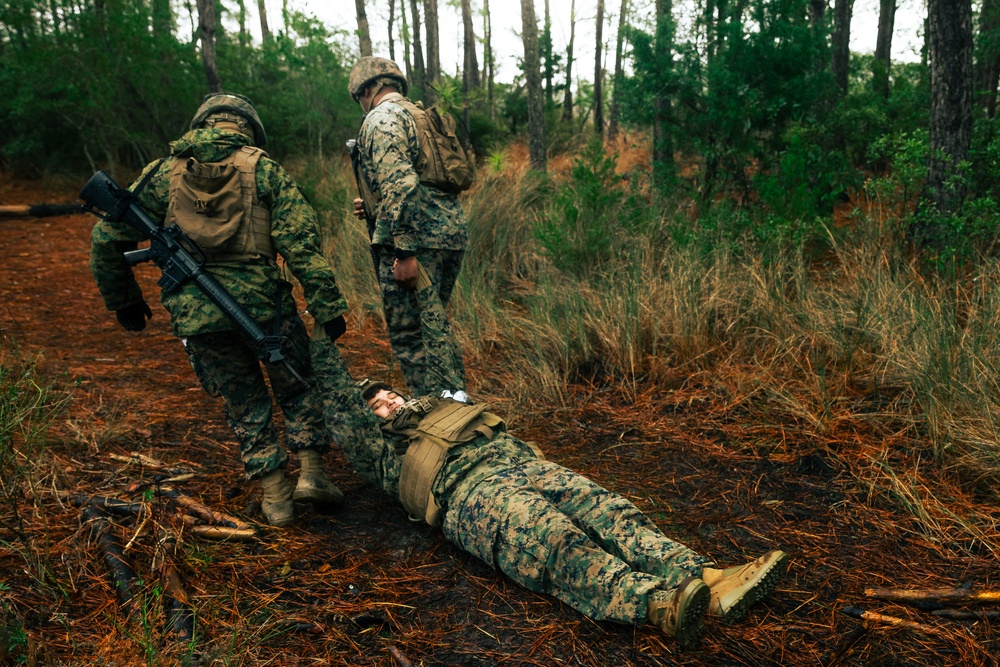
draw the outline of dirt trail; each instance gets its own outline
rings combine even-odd
[[[710,385],[680,383],[641,389],[633,409],[620,391],[575,387],[577,406],[525,435],[540,440],[551,457],[630,497],[671,536],[727,565],[780,546],[794,558],[789,575],[772,598],[734,628],[711,622],[699,650],[683,653],[653,629],[592,622],[549,598],[526,592],[444,541],[437,531],[408,521],[399,507],[351,473],[339,455],[328,466],[351,503],[333,514],[307,513],[291,530],[263,530],[260,542],[235,544],[188,540],[180,570],[200,619],[199,655],[203,664],[394,665],[387,648],[393,644],[416,664],[431,665],[842,665],[995,665],[1000,649],[1000,631],[986,623],[958,625],[904,608],[863,600],[864,586],[946,587],[967,581],[1000,587],[996,561],[986,554],[960,553],[922,537],[914,520],[870,495],[829,452],[832,444],[808,441],[796,425],[758,423],[721,409]],[[22,618],[40,664],[148,664],[146,648],[162,648],[157,605],[151,603],[144,621],[117,621],[114,596],[96,550],[79,529],[77,510],[57,503],[50,490],[86,490],[125,498],[123,488],[144,474],[107,457],[135,450],[169,462],[188,462],[200,473],[183,490],[212,506],[253,520],[256,491],[241,481],[237,450],[216,402],[201,391],[161,308],[142,334],[125,333],[104,308],[87,268],[91,216],[77,215],[56,218],[0,220],[0,322],[5,348],[36,359],[43,374],[74,390],[68,414],[57,425],[43,460],[42,492],[21,508],[32,547],[48,555],[45,585],[26,575],[25,544],[8,527],[0,528],[0,562],[7,587],[2,605]],[[376,372],[389,356],[382,332],[371,326],[344,336],[344,353],[356,375]],[[934,636],[880,627],[854,633],[861,623],[838,613],[847,603],[940,627]],[[50,193],[35,185],[2,181],[0,205],[71,200],[65,191]],[[157,270],[144,266],[138,273],[148,300],[155,305]],[[139,539],[132,553],[137,565],[148,566],[152,538]]]

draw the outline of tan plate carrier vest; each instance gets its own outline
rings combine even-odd
[[[172,165],[169,187],[169,203],[164,226],[177,224],[200,249],[208,262],[239,261],[263,256],[274,260],[276,255],[271,235],[271,214],[269,209],[261,205],[257,196],[256,167],[261,156],[267,156],[259,147],[244,146],[223,160],[215,163],[202,163],[193,158],[175,158]]]
[[[481,435],[492,439],[497,432],[504,430],[504,422],[498,417],[486,411],[486,404],[471,405],[453,401],[442,401],[419,421],[404,456],[399,486],[401,503],[412,516],[423,518],[429,525],[438,526],[441,522],[441,508],[433,498],[433,486],[435,478],[446,460],[448,451]]]

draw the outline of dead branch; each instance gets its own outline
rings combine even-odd
[[[176,554],[178,541],[173,531],[163,530],[160,535],[154,554],[153,567],[160,574],[162,583],[162,600],[164,615],[164,628],[166,633],[173,636],[178,642],[191,642],[194,636],[194,610],[173,561]]]
[[[866,621],[910,629],[921,633],[942,636],[947,636],[947,633],[935,627],[903,619],[874,612],[865,611],[859,608],[851,606],[847,606],[841,609],[841,612],[848,616]]]
[[[144,455],[138,452],[132,452],[127,456],[111,453],[107,455],[112,460],[120,462],[137,464],[150,469],[157,470],[170,475],[186,475],[192,473],[191,467],[180,465],[171,465],[159,460]]]
[[[240,541],[253,541],[257,539],[257,535],[254,529],[241,529],[219,526],[212,526],[197,525],[189,527],[188,531],[192,534],[209,539]]]
[[[391,657],[392,657],[399,667],[413,667],[413,663],[408,659],[394,646],[389,646],[387,650]]]
[[[143,502],[132,502],[110,497],[66,492],[62,492],[58,495],[65,501],[79,508],[90,506],[96,507],[119,514],[132,514],[142,516],[148,513],[148,508]]]
[[[864,592],[866,597],[906,604],[916,607],[924,611],[930,611],[944,607],[991,604],[1000,603],[1000,591],[990,590],[973,590],[970,586],[951,589],[917,589],[913,590],[886,588],[866,588]]]
[[[122,544],[112,531],[113,525],[109,515],[101,508],[90,505],[86,505],[81,512],[81,524],[89,525],[91,538],[96,541],[101,552],[120,606],[130,616],[132,612],[131,603],[137,592],[138,586],[138,578],[134,569],[125,557]]]
[[[158,494],[172,499],[178,504],[196,516],[211,524],[241,530],[252,530],[252,525],[225,513],[212,509],[188,496],[169,487],[159,489]]]

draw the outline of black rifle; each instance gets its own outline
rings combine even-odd
[[[268,364],[283,364],[293,377],[304,386],[309,386],[286,360],[281,350],[283,337],[279,335],[267,335],[261,327],[245,310],[204,268],[204,255],[176,224],[164,227],[158,224],[142,209],[133,193],[121,187],[105,171],[97,171],[85,185],[79,195],[90,211],[112,222],[124,222],[144,235],[150,242],[149,247],[123,253],[130,267],[150,260],[163,272],[157,284],[167,293],[176,292],[185,282],[192,281],[254,342],[258,349],[258,358]]]

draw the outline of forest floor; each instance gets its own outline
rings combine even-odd
[[[87,267],[92,216],[0,220],[0,351],[27,359],[72,396],[66,411],[52,427],[44,451],[33,461],[34,483],[0,501],[0,664],[113,665],[196,663],[226,665],[400,665],[390,646],[417,665],[578,665],[592,667],[647,665],[996,665],[1000,649],[1000,620],[957,622],[864,596],[865,587],[939,588],[1000,586],[997,559],[982,547],[946,544],[927,536],[917,519],[852,472],[851,458],[908,456],[885,431],[863,426],[818,442],[796,423],[782,423],[731,398],[722,372],[643,386],[572,386],[570,406],[517,419],[519,435],[540,442],[550,459],[579,471],[636,502],[670,536],[729,566],[779,547],[791,555],[790,571],[771,597],[735,627],[708,621],[706,636],[695,650],[683,651],[652,627],[637,628],[590,620],[553,599],[528,592],[446,542],[438,530],[409,521],[399,505],[353,474],[340,454],[331,455],[327,469],[349,498],[346,507],[327,513],[305,512],[290,530],[260,526],[253,542],[213,541],[186,534],[176,565],[197,616],[195,646],[178,648],[163,631],[159,581],[149,569],[157,532],[124,519],[112,530],[131,547],[125,552],[147,584],[128,616],[120,610],[97,544],[80,525],[80,510],[60,498],[61,493],[76,492],[148,501],[155,522],[181,527],[167,502],[134,489],[151,488],[154,471],[110,457],[134,452],[193,469],[197,476],[174,486],[211,507],[259,524],[258,489],[242,481],[238,449],[223,419],[221,405],[201,390],[162,309],[155,305],[157,271],[148,265],[137,272],[155,314],[144,333],[126,333],[103,306]],[[384,377],[392,357],[379,323],[347,332],[341,346],[354,375]],[[72,188],[0,180],[0,204],[74,201]],[[840,612],[847,604],[919,623],[922,629],[863,623]],[[957,506],[975,503],[942,473],[924,471]],[[502,369],[471,368],[472,386],[488,374],[502,381]],[[983,512],[1000,524],[1000,512],[986,507]]]

